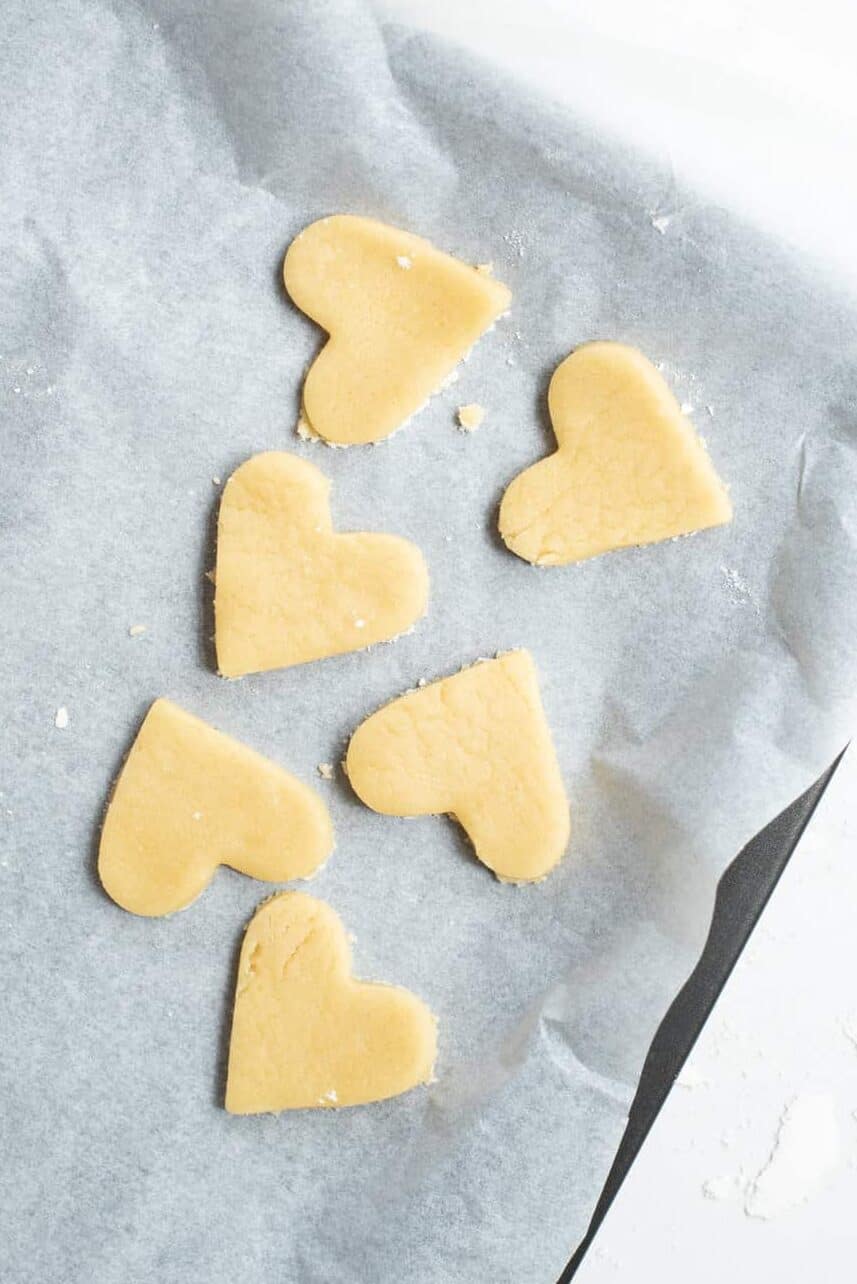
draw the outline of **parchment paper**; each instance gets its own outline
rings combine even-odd
[[[668,173],[604,142],[567,116],[432,40],[378,27],[363,4],[238,0],[119,3],[4,0],[2,25],[2,396],[0,688],[2,729],[0,1275],[16,1284],[223,1284],[552,1282],[581,1234],[614,1153],[648,1042],[703,943],[717,877],[744,842],[825,767],[847,736],[847,699],[854,688],[857,309],[815,270],[676,186]],[[193,908],[166,921],[127,916],[100,892],[93,866],[106,793],[150,700],[163,693],[317,784],[334,813],[339,848],[310,890],[330,901],[356,936],[356,973],[413,987],[442,1021],[437,1084],[389,1103],[351,1111],[232,1119],[221,1108],[234,967],[243,926],[270,888],[223,870]],[[289,304],[277,283],[285,245],[311,219],[347,209],[408,227],[473,263],[490,260],[515,293],[514,314],[480,343],[458,381],[395,438],[378,447],[335,452],[292,435],[302,374],[321,337]],[[516,644],[533,650],[574,813],[573,850],[544,886],[517,889],[495,883],[448,820],[387,820],[361,807],[344,782],[315,779],[365,715],[406,687]],[[543,401],[547,377],[574,345],[599,336],[640,345],[694,411],[736,505],[732,527],[566,569],[535,570],[506,553],[496,537],[496,505],[507,481],[553,446]],[[210,585],[218,485],[250,453],[273,447],[309,457],[332,477],[335,520],[342,529],[388,529],[416,540],[432,570],[431,614],[409,637],[366,653],[227,684],[212,671]],[[484,427],[472,437],[454,431],[454,407],[474,399],[488,407]],[[674,217],[662,234],[650,220],[665,207]]]

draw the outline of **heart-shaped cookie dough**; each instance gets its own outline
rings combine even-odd
[[[555,371],[549,388],[549,409],[559,447],[556,453],[528,468],[513,480],[503,497],[499,518],[500,534],[509,549],[532,564],[557,565],[586,559],[611,550],[652,543],[730,522],[732,513],[729,497],[704,447],[658,370],[638,350],[613,342],[591,342],[574,351]]]
[[[380,813],[402,816],[447,813],[457,818],[473,843],[477,857],[504,882],[540,881],[558,863],[567,846],[570,827],[568,802],[540,698],[536,670],[529,652],[515,650],[400,697],[367,719],[352,736],[345,765],[351,785],[364,803]]]
[[[225,486],[220,508],[215,583],[215,635],[219,672],[227,677],[290,666],[363,648],[406,632],[426,611],[429,577],[420,551],[406,539],[386,534],[339,534],[333,531],[329,506],[329,480],[312,464],[282,451],[257,455],[237,469]]]
[[[342,922],[328,904],[299,893],[282,893],[271,898],[258,909],[247,930],[240,955],[230,1049],[225,1106],[234,1115],[313,1107],[353,1106],[392,1097],[431,1080],[436,1051],[436,1021],[426,1006],[409,991],[390,985],[359,981],[350,976],[350,950]]]
[[[159,916],[185,908],[204,890],[221,863],[255,878],[278,882],[311,876],[333,849],[332,823],[323,802],[315,792],[275,764],[163,698],[151,706],[119,776],[103,825],[97,869],[106,892],[122,907],[141,916]]]
[[[405,424],[443,384],[476,341],[510,307],[511,292],[494,278],[445,254],[420,237],[366,218],[339,214],[308,226],[291,244],[284,261],[284,284],[294,303],[331,336],[305,378],[302,413],[312,433],[334,444],[357,444],[380,440]]]

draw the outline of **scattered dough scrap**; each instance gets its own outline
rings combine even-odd
[[[330,442],[348,445],[378,441],[402,426],[435,393],[476,341],[508,309],[512,295],[503,284],[433,247],[424,239],[367,218],[339,214],[308,226],[291,244],[284,261],[284,284],[294,303],[331,336],[308,373],[303,390],[303,417],[311,431]]]
[[[332,780],[334,776],[334,769],[331,763],[323,762],[318,764],[317,771],[320,777],[327,780]]]
[[[549,391],[549,409],[558,443],[558,451],[516,476],[504,495],[499,516],[500,534],[510,550],[531,563],[556,565],[583,560],[614,549],[648,544],[730,522],[732,514],[730,499],[692,425],[685,419],[673,394],[654,366],[638,350],[613,342],[591,342],[574,351],[554,372]]]
[[[246,931],[239,962],[225,1104],[232,1114],[248,1114],[301,1108],[354,1106],[392,1097],[431,1080],[436,1053],[436,1021],[424,1003],[404,988],[360,981],[350,976],[350,948],[341,920],[327,904],[302,893],[277,893],[260,907]]]
[[[347,752],[346,773],[360,800],[380,813],[403,816],[444,813],[454,816],[469,835],[479,859],[503,881],[522,882],[540,880],[558,863],[566,848],[570,833],[569,806],[540,698],[535,666],[528,652],[519,650],[485,661],[398,698],[366,720],[353,735]]]
[[[55,715],[54,724],[57,729],[66,729],[69,724],[69,716],[68,709],[63,706],[58,708]]]
[[[308,422],[302,410],[299,413],[295,431],[301,440],[316,442],[323,440],[312,428]]]
[[[330,482],[313,464],[282,451],[258,454],[236,470],[224,487],[219,513],[215,603],[215,638],[219,672],[227,677],[290,666],[367,647],[405,632],[426,612],[429,576],[421,553],[411,542],[390,534],[338,534],[333,530],[329,505]]]
[[[151,706],[120,774],[104,823],[97,866],[104,889],[122,908],[143,916],[164,915],[187,907],[205,889],[219,863],[264,881],[283,881],[310,876],[328,857],[333,847],[332,825],[325,805],[316,793],[280,767],[167,700],[159,699]]]
[[[486,414],[484,407],[477,403],[472,403],[458,408],[457,417],[459,426],[463,431],[470,432],[477,430],[483,422]]]

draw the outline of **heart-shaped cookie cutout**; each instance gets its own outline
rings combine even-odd
[[[569,806],[540,697],[535,666],[527,651],[515,651],[476,665],[400,697],[367,719],[354,733],[347,752],[346,769],[352,787],[364,803],[380,813],[402,816],[446,813],[455,817],[469,836],[478,858],[503,881],[521,882],[542,880],[561,858],[569,841]]]
[[[579,561],[612,550],[648,544],[730,522],[732,514],[730,499],[702,443],[658,370],[638,350],[613,342],[591,342],[574,351],[555,371],[549,388],[549,411],[558,443],[557,452],[527,469],[513,480],[503,497],[499,518],[500,534],[510,550],[531,563],[550,566]]]
[[[431,1080],[436,1051],[436,1021],[423,1002],[406,990],[386,984],[361,982],[350,976],[350,948],[341,920],[327,904],[300,893],[282,893],[271,898],[258,909],[247,930],[240,955],[231,1038],[225,1106],[234,1115],[302,1108],[352,1106],[390,1098]]]
[[[121,907],[141,916],[159,916],[185,908],[204,890],[220,863],[257,879],[280,882],[312,875],[333,849],[333,829],[327,810],[317,794],[280,767],[167,700],[159,699],[151,706],[122,769],[105,817],[99,850],[98,871],[105,890]]]
[[[378,441],[405,424],[443,384],[476,341],[510,307],[511,292],[494,278],[436,249],[424,239],[367,218],[339,214],[309,225],[291,244],[284,261],[284,285],[295,304],[331,336],[308,373],[303,390],[303,417],[314,434],[336,444],[356,444]]]
[[[429,577],[420,551],[406,539],[386,534],[339,534],[333,530],[329,505],[329,480],[310,463],[282,451],[259,454],[238,468],[226,484],[220,506],[215,581],[215,637],[219,671],[226,677],[285,667],[364,648],[406,632],[426,611]]]

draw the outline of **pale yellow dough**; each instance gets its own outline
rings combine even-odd
[[[281,893],[262,904],[247,929],[240,956],[230,1048],[225,1106],[234,1115],[302,1108],[352,1106],[392,1097],[431,1080],[436,1053],[436,1021],[424,1003],[404,988],[355,980],[350,974],[350,950],[342,922],[326,903],[298,893]]]
[[[204,889],[221,863],[259,880],[282,881],[308,877],[326,860],[333,848],[333,829],[327,809],[317,794],[281,768],[239,742],[219,732],[164,698],[152,704],[121,772],[106,815],[100,843],[98,870],[104,889],[120,906],[138,915],[159,916],[186,908]]]
[[[220,507],[215,585],[215,637],[219,671],[226,677],[289,666],[360,649],[405,632],[426,612],[429,576],[421,553],[410,541],[388,534],[338,534],[333,530],[329,505],[330,482],[317,468],[296,456],[280,451],[255,455],[232,475],[225,487]]]
[[[332,443],[355,444],[379,441],[403,425],[441,386],[479,337],[510,307],[511,293],[502,283],[440,251],[424,239],[367,218],[341,214],[320,220],[306,228],[290,246],[284,261],[284,284],[294,303],[331,336],[308,373],[303,390],[303,414],[313,432]]]
[[[353,788],[364,803],[380,813],[403,816],[446,813],[454,816],[469,835],[479,859],[503,881],[523,882],[543,879],[562,857],[570,835],[569,807],[539,693],[536,669],[529,653],[521,649],[472,666],[455,675],[403,695],[367,719],[351,737],[345,767]]]
[[[485,417],[485,408],[476,402],[458,408],[457,415],[459,427],[466,432],[472,432],[477,430],[483,422]]]
[[[592,342],[581,347],[562,362],[553,375],[549,392],[549,410],[558,444],[557,452],[517,476],[504,494],[499,517],[500,534],[508,547],[522,559],[542,565],[557,565],[582,560],[611,550],[652,543],[731,521],[731,502],[700,439],[657,369],[637,350],[614,342]]]

